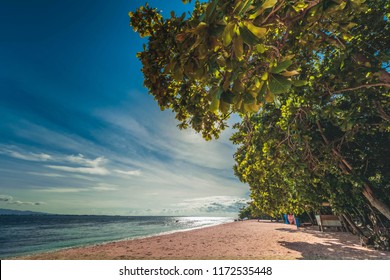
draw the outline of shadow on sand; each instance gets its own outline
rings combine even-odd
[[[359,246],[358,237],[346,232],[321,232],[312,227],[313,228],[300,229],[311,235],[324,240],[323,242],[319,243],[298,242],[278,241],[280,245],[287,248],[302,253],[302,259],[319,259],[323,260],[325,259],[342,260],[340,259],[348,260],[379,259],[383,259],[390,260],[390,252],[377,251],[373,250],[367,250],[366,248]],[[275,230],[293,233],[297,231],[296,228],[278,228]]]

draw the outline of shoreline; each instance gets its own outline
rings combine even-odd
[[[236,222],[232,217],[231,221],[226,221],[218,224],[214,224],[199,226],[198,227],[181,229],[165,231],[163,232],[145,235],[132,237],[123,238],[119,239],[100,242],[90,244],[78,245],[60,248],[54,249],[45,250],[40,252],[36,252],[21,254],[17,256],[13,256],[4,258],[5,260],[9,260],[24,259],[33,258],[36,256],[46,254],[54,254],[60,251],[70,250],[75,249],[88,249],[89,247],[102,246],[113,243],[122,242],[134,241],[143,239],[156,237],[168,235],[177,233],[184,232],[201,229]]]
[[[319,232],[315,227],[298,229],[292,225],[266,221],[249,220],[249,221],[230,222],[171,233],[167,232],[147,237],[114,241],[90,246],[77,247],[17,257],[9,259],[27,260],[31,259],[52,260],[171,260],[191,260],[254,259],[285,260],[296,259],[332,259],[336,260],[343,259],[353,260],[374,259],[381,259],[390,260],[390,252],[377,251],[361,246],[358,237],[346,232]]]

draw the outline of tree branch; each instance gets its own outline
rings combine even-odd
[[[288,20],[288,23],[289,21],[289,24],[293,23],[300,20],[300,19],[304,18],[308,11],[312,8],[319,4],[323,0],[312,0],[308,5],[300,14],[290,19],[289,20],[288,19],[288,17],[284,18],[284,20]]]
[[[264,25],[273,14],[274,14],[285,4],[284,1],[282,1],[279,6],[275,8],[275,5],[274,7],[270,13],[268,15],[262,22],[261,25]]]
[[[342,165],[340,167],[348,174],[350,174],[351,173],[353,169],[352,167],[343,157],[335,148],[332,148],[332,151],[335,156],[340,160]],[[323,131],[323,129],[319,121],[317,119],[316,123],[322,137],[327,146],[328,144],[329,146],[329,142],[325,135]],[[344,166],[348,168],[348,170],[343,168]]]
[[[381,105],[379,101],[378,101],[376,102],[375,103],[375,104],[377,108],[379,114],[381,118],[385,120],[386,121],[390,122],[390,117],[385,111]]]
[[[363,85],[356,87],[352,88],[348,88],[339,90],[332,93],[330,94],[338,94],[343,92],[352,91],[364,88],[378,87],[382,87],[382,86],[390,88],[390,84],[386,83],[379,83],[377,84],[373,84]]]

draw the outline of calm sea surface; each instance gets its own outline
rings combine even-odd
[[[102,243],[116,240],[136,238],[159,234],[203,227],[220,224],[232,221],[232,218],[220,217],[151,217],[117,216],[87,216],[65,215],[20,216],[16,215],[0,215],[0,259],[43,252],[71,247]]]

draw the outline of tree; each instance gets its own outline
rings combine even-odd
[[[238,214],[239,219],[252,219],[252,215],[250,205],[246,205],[248,206],[242,206],[244,207],[240,208],[239,215]]]
[[[352,209],[371,217],[372,223],[376,223],[378,211],[390,221],[390,167],[387,160],[390,156],[390,109],[390,75],[388,70],[390,58],[390,3],[386,0],[369,1],[361,0],[314,0],[310,1],[264,0],[211,0],[206,3],[196,2],[192,14],[178,17],[172,12],[170,18],[164,19],[156,10],[146,5],[129,14],[134,30],[149,40],[143,51],[137,54],[142,61],[145,84],[162,109],[169,109],[175,112],[181,128],[191,127],[202,134],[205,139],[217,138],[232,113],[240,114],[242,122],[236,125],[238,132],[231,138],[237,146],[235,174],[250,185],[252,197],[257,206],[267,213],[300,212],[317,207],[323,201],[331,201],[334,209],[344,213],[347,220],[356,226],[356,215],[352,215]],[[376,236],[389,235],[377,227]]]

